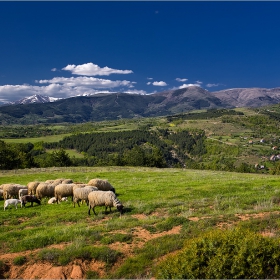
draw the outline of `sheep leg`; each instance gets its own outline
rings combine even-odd
[[[92,210],[96,216],[95,210],[94,212],[94,207],[93,207],[89,204],[88,216],[89,214],[90,216],[90,211],[92,207]]]

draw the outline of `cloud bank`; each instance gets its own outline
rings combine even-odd
[[[0,86],[0,102],[5,103],[22,99],[36,94],[58,98],[66,98],[84,95],[91,95],[102,92],[123,92],[135,94],[147,94],[146,90],[139,90],[135,88],[137,83],[133,81],[117,79],[119,80],[106,79],[95,77],[96,76],[108,76],[114,74],[132,74],[133,70],[122,70],[105,67],[101,67],[91,62],[79,65],[70,64],[61,69],[53,68],[50,71],[57,75],[57,73],[63,73],[63,71],[68,71],[76,76],[68,77],[59,76],[48,79],[35,80],[33,85],[26,84],[20,85],[4,85]],[[181,86],[170,88],[171,89],[180,89],[192,86],[197,86],[201,87],[202,82],[198,80],[194,83],[184,83],[189,80],[185,78],[176,78],[175,81],[183,83]],[[162,80],[154,82],[152,77],[147,77],[146,84],[147,85],[158,87],[165,87],[169,85]],[[218,86],[221,84],[208,84],[205,86],[210,87]]]
[[[16,101],[29,96],[37,94],[50,96],[58,98],[66,98],[81,95],[90,95],[95,94],[101,91],[114,92],[118,91],[129,92],[137,94],[145,94],[146,92],[142,90],[133,89],[136,83],[136,82],[125,80],[112,80],[93,77],[94,76],[108,76],[112,74],[130,74],[134,72],[131,70],[120,70],[107,67],[100,67],[97,65],[90,62],[82,65],[68,65],[61,70],[71,71],[70,72],[75,75],[80,75],[77,77],[72,77],[68,78],[64,77],[55,77],[51,79],[46,79],[36,80],[34,85],[6,85],[0,86],[0,102],[6,103],[12,101]],[[56,68],[52,68],[51,72],[61,72]]]

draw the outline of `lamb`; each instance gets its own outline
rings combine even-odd
[[[53,197],[48,200],[48,204],[54,204],[56,201],[56,197]],[[62,197],[61,201],[67,201],[68,200],[67,197]]]
[[[16,210],[17,208],[17,204],[21,203],[21,200],[17,199],[7,199],[4,204],[4,212],[8,206],[11,205],[15,205]]]
[[[28,194],[33,195],[37,194],[36,193],[36,190],[38,186],[40,183],[41,182],[35,181],[34,182],[30,182],[27,184],[28,190]]]
[[[65,197],[72,196],[72,202],[73,200],[73,187],[77,185],[74,184],[60,184],[56,186],[55,187],[54,195],[56,198],[56,199],[57,204],[60,200],[61,202],[62,197]]]
[[[115,188],[106,180],[104,180],[96,178],[97,179],[91,179],[88,183],[89,186],[94,186],[98,188],[99,190],[106,191],[111,191],[115,193]]]
[[[36,196],[32,195],[25,195],[21,197],[21,209],[23,205],[25,208],[25,204],[28,202],[31,202],[31,206],[33,207],[33,202],[35,202],[40,205],[41,203],[41,202]]]
[[[88,205],[88,194],[93,191],[97,191],[98,189],[95,187],[91,186],[87,186],[83,188],[76,188],[73,192],[73,203],[75,208],[75,203],[77,203],[79,207],[81,207],[80,206],[79,202],[85,200],[87,205]]]
[[[44,197],[52,197],[54,196],[54,192],[55,186],[51,184],[47,183],[40,183],[37,188],[36,191],[36,195],[38,199],[42,199]]]
[[[54,204],[56,201],[56,199],[57,198],[53,197],[48,200],[48,204]]]
[[[20,189],[18,193],[19,200],[23,195],[28,195],[28,189]]]
[[[111,207],[115,206],[122,215],[124,206],[121,203],[117,198],[115,194],[111,191],[93,191],[89,193],[88,198],[89,202],[89,206],[88,215],[90,215],[90,210],[92,209],[95,215],[97,215],[94,209],[96,205],[97,206],[105,206],[105,211],[106,213],[107,207],[110,207],[110,213],[111,211]]]

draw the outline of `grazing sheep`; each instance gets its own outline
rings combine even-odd
[[[28,202],[30,202],[32,207],[33,207],[33,202],[35,202],[40,205],[41,205],[41,202],[36,196],[32,195],[25,195],[21,197],[21,209],[23,205],[25,208],[25,204]]]
[[[73,180],[71,179],[62,179],[64,180],[60,183],[65,184],[69,184],[73,183]]]
[[[17,204],[21,203],[21,200],[17,199],[7,199],[4,204],[4,212],[8,206],[11,205],[15,205],[16,210],[17,208]]]
[[[54,192],[55,186],[51,184],[47,183],[40,183],[37,188],[36,191],[36,195],[38,199],[41,199],[45,197],[52,197],[54,196]]]
[[[88,205],[88,194],[93,191],[97,191],[98,189],[95,187],[91,186],[87,186],[83,188],[76,188],[73,192],[73,203],[75,208],[75,203],[77,203],[79,207],[81,207],[80,206],[79,202],[85,200],[87,205]]]
[[[116,207],[118,211],[122,214],[123,212],[123,206],[116,196],[112,191],[94,191],[89,193],[88,198],[89,202],[89,206],[88,215],[90,215],[90,210],[92,209],[95,215],[97,215],[94,209],[96,205],[97,206],[105,206],[105,213],[106,211],[108,206],[110,209],[110,213],[111,211],[111,207]]]
[[[54,204],[56,201],[56,199],[57,198],[53,197],[48,200],[48,204]]]
[[[20,189],[27,189],[27,186],[22,185],[18,184],[11,183],[9,184],[4,184],[3,191],[3,195],[4,199],[7,199],[12,197],[14,198],[18,198],[18,194]]]
[[[72,202],[73,200],[73,187],[77,185],[74,184],[60,184],[56,186],[55,187],[54,195],[56,198],[56,199],[57,204],[60,200],[61,202],[62,197],[65,197],[72,196]]]
[[[46,180],[45,183],[50,184],[51,184],[55,181],[53,180]]]
[[[27,184],[28,190],[28,194],[33,195],[37,194],[36,193],[36,190],[38,186],[40,183],[41,182],[35,181],[34,182],[30,182]]]
[[[23,195],[28,195],[28,189],[20,189],[18,193],[19,200]]]
[[[100,190],[105,191],[111,191],[115,193],[115,188],[106,180],[104,180],[96,178],[97,179],[91,179],[88,183],[87,185],[91,186],[95,186],[96,187]]]
[[[87,186],[87,184],[81,183],[74,183],[73,189],[73,193],[75,189],[79,188],[83,188]]]

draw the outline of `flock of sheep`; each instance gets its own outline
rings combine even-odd
[[[54,180],[48,180],[45,182],[29,182],[26,186],[12,183],[0,185],[0,196],[3,196],[4,200],[4,211],[10,205],[14,205],[17,210],[17,204],[21,204],[22,208],[26,203],[30,202],[32,207],[34,202],[41,205],[41,199],[49,197],[48,204],[59,203],[60,201],[67,200],[68,197],[72,197],[74,208],[76,203],[80,206],[79,202],[84,201],[89,207],[88,212],[89,216],[91,208],[96,216],[95,206],[105,206],[105,213],[107,208],[116,207],[119,212],[123,214],[123,206],[116,196],[115,189],[107,180],[97,179],[91,179],[87,184],[81,183],[75,183],[70,179],[58,179]]]

